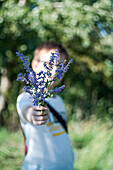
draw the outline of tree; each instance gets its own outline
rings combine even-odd
[[[24,70],[15,55],[16,51],[22,52],[32,60],[33,52],[37,46],[46,41],[56,41],[63,44],[68,50],[70,55],[75,60],[70,70],[64,80],[67,88],[62,95],[64,98],[68,111],[68,115],[72,115],[72,118],[86,118],[95,113],[99,117],[113,117],[113,106],[112,102],[113,98],[112,91],[113,93],[113,50],[112,21],[113,19],[112,4],[110,0],[90,1],[63,0],[62,2],[56,2],[47,0],[43,0],[38,3],[31,0],[27,1],[23,6],[19,6],[17,0],[0,1],[0,45],[1,49],[0,54],[0,61],[1,79],[2,81],[4,69],[6,70],[6,76],[9,82],[8,88],[4,93],[1,89],[1,95],[5,97],[6,104],[4,109],[2,109],[0,118],[2,124],[9,124],[10,120],[16,115],[16,99],[22,86],[16,81],[17,74]]]

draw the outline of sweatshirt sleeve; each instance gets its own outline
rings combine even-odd
[[[33,103],[31,97],[30,99],[30,94],[28,93],[24,93],[20,94],[17,98],[17,105],[16,103],[17,111],[18,113],[21,121],[23,121],[23,123],[26,123],[26,121],[23,117],[22,115],[22,111],[25,106],[33,106]]]

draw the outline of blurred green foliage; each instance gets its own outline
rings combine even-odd
[[[76,170],[109,170],[113,169],[113,163],[112,159],[113,155],[113,144],[112,140],[113,136],[112,128],[109,127],[111,127],[111,123],[109,121],[106,123],[102,123],[102,121],[96,120],[93,116],[93,119],[89,121],[79,121],[75,123],[76,122],[72,122],[68,125],[70,125],[69,132],[72,143],[74,149],[75,155],[75,166],[74,166]]]
[[[3,170],[20,170],[21,168],[22,163],[24,159],[24,150],[23,137],[21,131],[19,131],[11,133],[7,130],[7,129],[3,128],[0,131],[0,169]]]
[[[30,58],[30,62],[33,56],[33,52],[36,47],[46,41],[56,41],[63,44],[68,49],[70,56],[74,59],[74,63],[72,64],[68,73],[63,81],[67,87],[62,94],[64,99],[69,117],[75,120],[89,118],[92,114],[105,119],[113,119],[113,48],[113,35],[112,31],[113,27],[113,21],[112,2],[109,0],[88,0],[84,1],[68,0],[57,1],[43,0],[38,3],[32,0],[28,0],[23,6],[19,4],[19,0],[0,0],[0,72],[1,80],[4,75],[4,67],[7,71],[7,77],[9,82],[7,90],[4,93],[1,89],[1,94],[5,96],[6,105],[0,114],[0,119],[1,125],[11,125],[17,123],[16,110],[16,99],[22,86],[19,82],[16,82],[17,73],[24,71],[22,65],[15,55],[16,51],[20,51]]]

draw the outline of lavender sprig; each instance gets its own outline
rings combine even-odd
[[[28,61],[28,57],[26,57],[22,54],[19,52],[16,53],[17,55],[21,60],[23,62],[24,68],[26,71],[26,73],[25,74],[19,73],[18,76],[17,81],[21,81],[21,82],[25,81],[28,86],[26,86],[24,87],[24,91],[29,93],[31,96],[33,100],[33,104],[35,105],[39,105],[40,106],[44,104],[44,100],[47,98],[52,97],[54,93],[58,93],[62,91],[64,89],[65,85],[63,85],[60,87],[55,87],[55,89],[54,90],[50,90],[49,88],[52,82],[57,81],[57,80],[62,78],[65,72],[69,69],[70,63],[71,63],[74,61],[71,59],[66,66],[62,63],[58,52],[56,49],[55,53],[51,53],[50,59],[49,61],[49,65],[48,67],[46,62],[44,62],[44,67],[45,67],[47,71],[46,72],[42,71],[41,71],[38,73],[37,74],[33,72],[32,68],[28,67],[30,66],[30,62]],[[57,67],[55,71],[56,74],[54,78],[52,80],[52,70],[54,65]]]
[[[65,85],[62,85],[62,86],[58,88],[56,86],[55,89],[51,92],[54,93],[58,93],[62,91],[65,87]]]
[[[66,73],[68,70],[70,66],[70,65],[73,61],[73,59],[71,59],[66,66],[65,66],[63,71]]]

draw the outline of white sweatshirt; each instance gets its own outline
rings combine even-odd
[[[17,101],[17,110],[20,118],[20,122],[24,133],[25,134],[27,149],[27,154],[22,165],[22,170],[73,170],[74,157],[74,153],[72,149],[71,143],[68,135],[65,130],[55,117],[53,115],[50,111],[49,114],[49,118],[46,124],[44,125],[34,125],[27,121],[22,119],[22,110],[26,105],[30,105],[33,106],[33,103],[28,93],[23,93],[18,96]],[[63,119],[67,120],[64,104],[61,98],[62,97],[57,96],[54,98],[47,99],[47,100],[52,107],[63,117]]]

